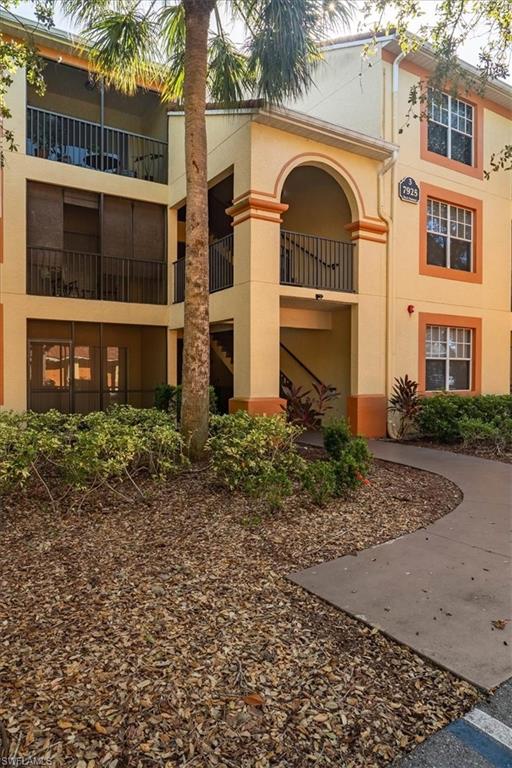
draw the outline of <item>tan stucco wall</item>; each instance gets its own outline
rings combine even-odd
[[[399,137],[400,152],[396,170],[397,181],[405,176],[412,176],[418,184],[425,183],[483,201],[483,283],[470,283],[419,274],[419,244],[421,223],[419,206],[396,200],[393,246],[395,262],[395,285],[394,289],[395,329],[393,375],[409,375],[417,379],[419,369],[418,328],[418,313],[423,312],[482,318],[482,391],[490,393],[508,392],[510,383],[510,331],[512,327],[511,296],[511,263],[512,177],[506,172],[492,173],[489,180],[476,178],[420,158],[420,124],[414,119]],[[484,168],[489,168],[490,156],[511,140],[511,120],[485,107],[483,119],[484,145],[483,150]],[[400,125],[408,109],[407,97],[411,86],[418,82],[418,76],[401,68],[398,112]],[[415,312],[411,317],[407,311],[408,304],[414,304]]]
[[[329,312],[332,326],[332,330],[321,330],[306,328],[297,328],[281,327],[281,341],[323,384],[336,387],[340,395],[339,399],[335,400],[327,418],[346,415],[346,399],[350,392],[350,343],[351,339],[350,322],[350,309]],[[280,360],[281,370],[291,379],[294,385],[303,387],[314,395],[312,388],[313,378],[281,347]]]
[[[330,122],[375,136],[382,136],[382,64],[379,51],[369,58],[362,58],[363,49],[361,45],[325,50],[323,60],[318,65],[314,75],[314,84],[308,93],[302,98],[292,102],[288,106],[296,110]]]

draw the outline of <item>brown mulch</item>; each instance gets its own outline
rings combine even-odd
[[[404,441],[411,445],[448,451],[465,455],[512,464],[512,450],[507,450],[499,451],[495,448],[483,445],[481,446],[469,446],[462,443],[455,443],[443,444],[425,439]]]
[[[317,509],[297,495],[279,513],[268,514],[254,502],[212,487],[204,471],[190,472],[151,491],[147,505],[104,496],[78,513],[52,513],[43,497],[34,492],[3,500],[0,537],[3,556],[0,572],[0,715],[21,755],[52,758],[54,766],[125,768],[133,766],[271,768],[325,766],[370,768],[387,765],[400,751],[409,749],[472,706],[478,696],[474,688],[286,581],[289,571],[360,549],[423,526],[450,510],[460,499],[459,491],[445,479],[405,467],[375,461],[369,484],[348,500]]]

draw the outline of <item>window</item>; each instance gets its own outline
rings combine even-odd
[[[470,272],[473,267],[472,260],[473,242],[473,214],[472,210],[449,204],[432,198],[427,198],[427,265],[442,267]]]
[[[463,391],[472,389],[473,330],[465,328],[431,325],[427,325],[425,336],[425,358],[426,362],[425,381],[425,387],[426,391],[439,390],[452,390]]]
[[[428,139],[427,146],[429,151],[470,166],[474,165],[473,154],[474,116],[474,107],[470,104],[445,93],[429,89],[428,110]]]

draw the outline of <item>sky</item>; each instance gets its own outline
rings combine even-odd
[[[478,53],[482,43],[482,39],[485,34],[485,30],[481,28],[475,28],[472,33],[471,38],[466,41],[459,51],[461,58],[470,63],[476,65],[478,64]],[[353,20],[347,29],[340,32],[339,34],[352,34],[364,31],[364,20],[362,12],[363,0],[356,0],[356,4],[359,8],[355,15]],[[25,1],[19,3],[16,13],[27,18],[34,18],[34,3]],[[59,12],[57,12],[55,18],[56,27],[69,32],[77,32],[70,24],[68,19]],[[421,4],[426,20],[434,14],[438,0],[421,0]],[[508,83],[512,84],[512,70],[507,79]],[[386,21],[392,22],[394,19],[387,17]],[[414,25],[411,30],[414,32]]]

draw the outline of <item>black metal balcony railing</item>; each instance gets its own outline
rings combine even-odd
[[[355,292],[354,271],[354,245],[348,242],[344,242],[306,234],[281,230],[280,269],[280,284],[320,289],[347,292]]]
[[[212,293],[225,289],[233,285],[233,234],[229,234],[223,238],[216,241],[209,246],[209,292]],[[185,288],[185,259],[181,258],[174,262],[174,303],[179,303],[184,300]]]
[[[86,253],[56,249],[30,247],[27,252],[27,293],[35,295],[81,298],[152,304],[167,304],[167,266],[165,262],[103,256],[96,253]]]
[[[161,183],[167,183],[167,143],[145,136],[33,107],[27,106],[27,154],[33,155],[52,160],[120,175],[129,176]]]

